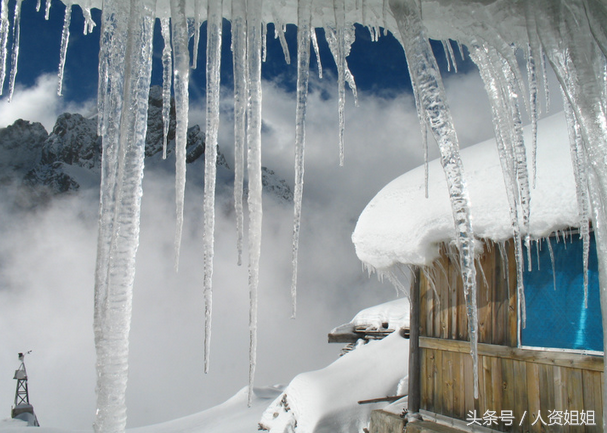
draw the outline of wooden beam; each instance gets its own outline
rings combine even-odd
[[[419,414],[421,398],[421,372],[419,340],[420,336],[420,289],[421,273],[419,267],[415,271],[414,279],[411,285],[410,294],[410,335],[409,342],[410,346],[409,361],[409,379],[408,402],[409,419],[415,419],[419,418]]]
[[[603,372],[603,356],[585,355],[567,352],[523,349],[504,346],[478,343],[478,352],[479,356],[487,356],[510,359],[541,364],[543,364]],[[419,347],[423,348],[453,352],[470,353],[470,343],[467,341],[460,341],[426,337],[419,337]]]

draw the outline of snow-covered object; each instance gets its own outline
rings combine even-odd
[[[429,197],[425,199],[424,167],[418,167],[392,181],[375,196],[361,213],[352,237],[358,257],[366,264],[376,269],[386,269],[398,263],[422,266],[430,265],[439,255],[439,243],[454,241],[453,220],[446,183],[439,161],[435,160],[429,163]],[[568,227],[577,227],[580,222],[565,117],[561,112],[538,122],[537,182],[535,189],[531,189],[530,235],[535,238],[547,237],[551,232]],[[461,155],[466,171],[471,206],[470,210],[473,229],[477,238],[501,241],[511,238],[513,234],[512,222],[509,213],[509,206],[494,138],[462,150]],[[526,127],[525,139],[530,141],[531,127]]]
[[[401,328],[409,328],[410,321],[409,319],[410,303],[408,298],[403,297],[362,310],[354,316],[354,318],[349,322],[333,329],[330,334],[345,332],[351,332],[358,327],[363,327],[370,330],[397,330]]]
[[[410,303],[408,298],[404,297],[361,310],[350,322],[353,326],[364,326],[380,328],[387,324],[389,329],[397,330],[403,327],[408,328],[410,323],[409,319]]]
[[[394,333],[382,340],[372,341],[341,357],[324,369],[300,374],[294,378],[282,394],[265,411],[260,422],[260,430],[275,433],[291,433],[295,431],[299,433],[342,433],[359,432],[368,425],[371,411],[387,404],[386,403],[358,405],[358,401],[396,395],[398,385],[402,378],[408,374],[409,340],[405,339],[398,333]]]

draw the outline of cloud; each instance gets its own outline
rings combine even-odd
[[[34,122],[40,122],[49,133],[51,131],[59,114],[66,112],[79,113],[88,116],[95,112],[96,108],[93,101],[89,101],[82,104],[75,104],[65,100],[61,97],[57,95],[57,88],[58,80],[56,74],[43,74],[36,79],[36,84],[31,87],[27,87],[17,84],[13,96],[12,101],[8,103],[8,98],[5,94],[0,101],[0,128],[10,125],[17,119],[22,119]]]

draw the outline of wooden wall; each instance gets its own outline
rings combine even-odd
[[[489,411],[494,411],[498,417],[505,411],[512,411],[514,419],[510,427],[501,418],[489,428],[503,431],[524,432],[531,431],[594,432],[602,431],[602,402],[603,358],[558,351],[517,349],[516,268],[512,245],[506,245],[504,259],[496,245],[488,242],[486,251],[477,264],[478,281],[479,333],[479,398],[474,400],[472,360],[469,347],[466,311],[456,257],[444,246],[439,264],[419,278],[420,328],[421,409],[431,412],[470,422],[474,410],[479,419]],[[548,418],[555,411],[578,413],[594,411],[594,426],[564,426],[564,417],[558,426],[559,418]],[[533,426],[539,412],[546,425],[539,420]]]
[[[516,284],[516,265],[511,241],[507,242],[503,248],[503,255],[496,244],[488,240],[484,253],[477,262],[477,279],[478,295],[477,300],[479,323],[479,342],[517,347],[517,307]],[[424,336],[457,340],[468,340],[468,321],[459,266],[455,253],[449,253],[448,248],[443,245],[441,257],[433,268],[421,274],[420,289],[420,316],[421,326],[420,335]]]

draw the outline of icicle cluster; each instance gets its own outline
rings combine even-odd
[[[470,328],[472,358],[476,366],[476,279],[474,244],[464,170],[459,155],[458,141],[429,37],[443,41],[448,66],[458,70],[450,40],[456,41],[462,58],[465,44],[481,74],[491,105],[494,126],[510,208],[518,274],[519,317],[526,317],[522,279],[525,247],[531,269],[530,193],[535,177],[536,122],[539,116],[539,94],[542,87],[548,109],[547,63],[553,68],[563,92],[570,130],[572,159],[577,184],[581,235],[584,241],[584,267],[588,260],[590,220],[597,237],[603,311],[607,311],[607,73],[607,7],[602,0],[532,0],[473,3],[462,0],[450,2],[428,2],[416,0],[272,0],[104,0],[99,59],[98,130],[104,141],[95,304],[95,335],[98,358],[98,396],[97,431],[124,431],[125,414],[124,401],[132,288],[139,229],[139,210],[154,19],[160,18],[163,42],[163,117],[166,136],[172,86],[176,113],[176,213],[175,260],[178,265],[183,222],[189,69],[197,65],[201,23],[207,19],[207,106],[204,221],[205,366],[207,370],[211,331],[212,279],[216,147],[218,132],[222,18],[231,19],[234,72],[235,201],[240,265],[244,234],[243,185],[245,162],[249,184],[247,200],[249,214],[248,253],[250,306],[250,386],[254,380],[257,332],[257,297],[261,248],[262,199],[261,192],[261,65],[265,57],[266,23],[273,21],[288,64],[291,58],[284,35],[286,24],[298,24],[294,231],[293,235],[293,316],[296,311],[297,262],[304,172],[305,120],[309,75],[310,44],[315,50],[319,76],[323,76],[315,28],[323,28],[338,71],[339,152],[340,164],[344,164],[345,88],[346,82],[356,96],[356,88],[346,60],[354,39],[353,22],[367,26],[374,41],[389,29],[401,43],[406,54],[423,137],[429,132],[438,144],[450,194]],[[21,0],[15,0],[12,12],[8,0],[0,0],[0,93],[7,75],[9,39],[12,43],[7,99],[12,98],[19,55]],[[85,18],[85,35],[95,26],[89,13],[93,0],[64,0],[66,7],[60,50],[59,93],[68,49],[72,3],[82,5]],[[531,177],[522,136],[522,120],[525,110],[533,125]],[[516,48],[521,49],[527,64],[527,87],[518,66]],[[194,37],[192,63],[187,43]],[[45,1],[45,18],[49,17],[51,1]]]

